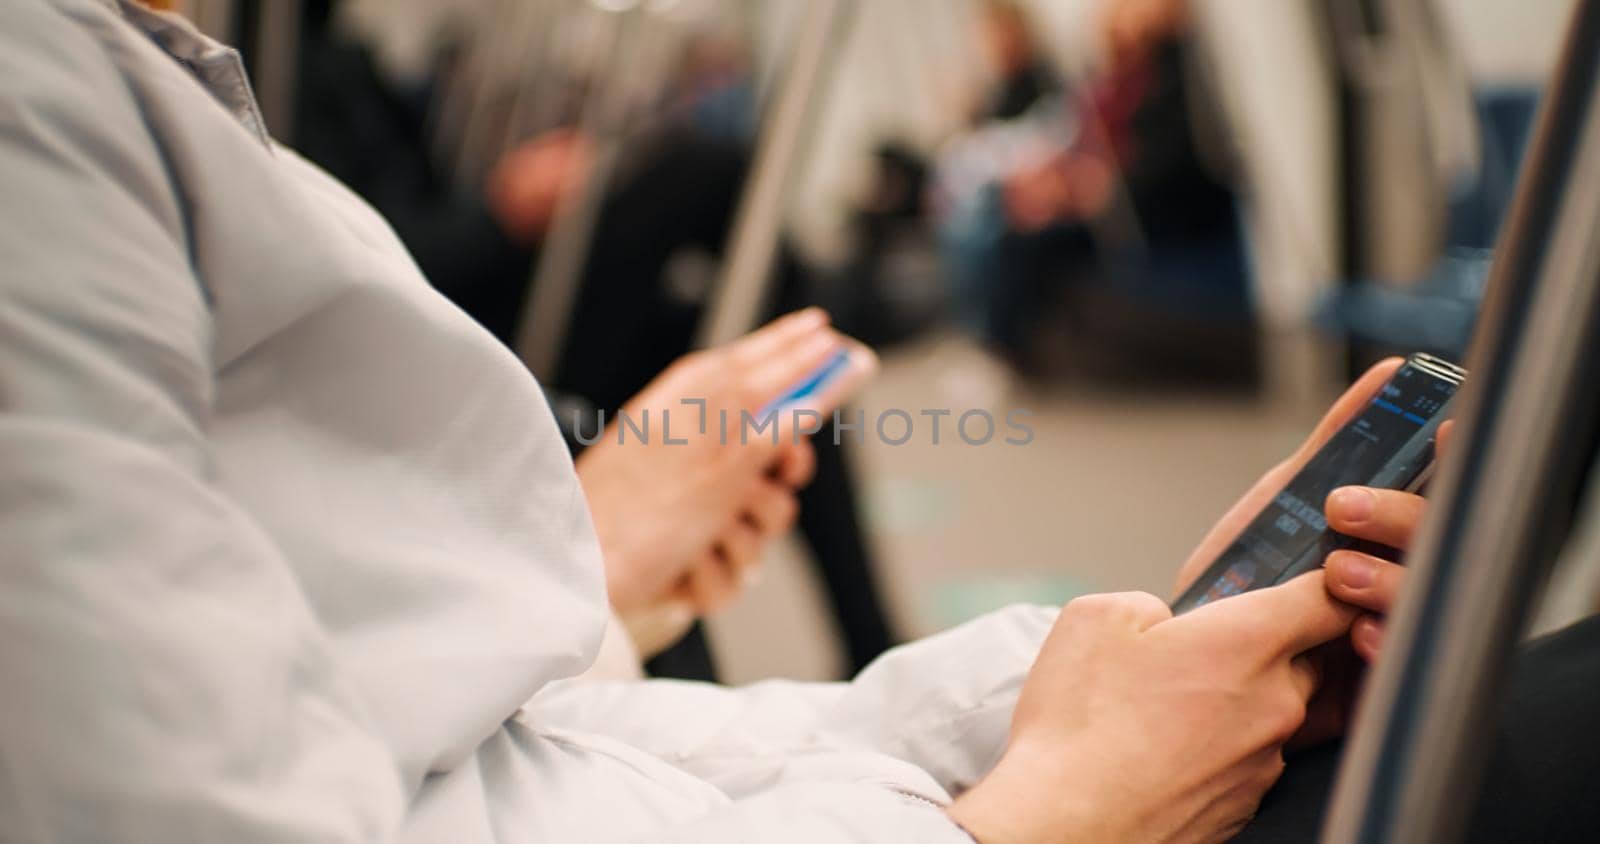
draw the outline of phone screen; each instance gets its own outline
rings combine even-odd
[[[1348,538],[1329,529],[1323,514],[1324,499],[1336,488],[1352,484],[1397,489],[1410,488],[1432,464],[1434,436],[1461,381],[1462,371],[1441,361],[1416,355],[1399,369],[1355,420],[1340,429],[1253,521],[1242,534],[1172,606],[1176,614],[1215,600],[1279,582],[1321,565],[1328,553],[1350,543]]]

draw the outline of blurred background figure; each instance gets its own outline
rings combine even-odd
[[[1487,264],[1571,0],[1508,4],[1487,0],[846,0],[823,41],[815,104],[790,131],[796,158],[771,228],[776,254],[749,324],[812,303],[881,352],[883,373],[858,399],[863,435],[818,433],[816,481],[800,494],[799,543],[775,542],[756,582],[651,668],[661,674],[731,680],[841,677],[899,638],[929,634],[1011,601],[1059,602],[1090,591],[1167,589],[1173,569],[1221,510],[1296,442],[1353,374],[1381,355],[1419,350],[1459,359],[1473,330]],[[433,283],[508,345],[521,346],[545,281],[572,280],[554,365],[541,374],[562,421],[620,407],[671,362],[700,344],[780,117],[781,98],[822,1],[758,0],[191,0],[191,12],[231,5],[221,33],[259,66],[271,59],[272,16],[297,7],[293,97],[272,96],[272,74],[256,72],[276,134],[369,199],[388,218]],[[1001,421],[1020,410],[1033,434],[1027,445],[968,445],[953,425],[977,409]],[[887,410],[903,410],[913,423],[903,443],[874,423]]]
[[[1166,379],[1189,373],[1219,381],[1252,380],[1255,366],[1254,337],[1234,195],[1215,144],[1219,108],[1195,85],[1187,0],[1118,0],[1102,8],[1100,29],[1106,61],[1070,94],[1059,93],[1042,66],[1029,18],[1011,2],[988,6],[982,33],[1002,80],[971,131],[946,157],[945,240],[952,262],[955,300],[983,338],[1027,374],[1064,364],[1120,381],[1151,374]],[[972,157],[992,157],[995,144],[1012,147],[999,172],[974,179]]]

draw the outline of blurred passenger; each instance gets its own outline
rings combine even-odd
[[[856,335],[878,346],[906,339],[930,326],[942,313],[942,301],[932,308],[903,294],[939,271],[927,265],[939,257],[928,233],[926,199],[930,167],[922,153],[898,140],[885,140],[874,148],[869,186],[850,212],[850,249],[837,275],[827,286],[827,303],[838,321]],[[964,165],[975,167],[982,175],[971,177],[975,181],[998,181],[1003,172],[991,168],[995,159],[1010,157],[1014,125],[1037,121],[1036,108],[1053,106],[1063,93],[1060,79],[1039,39],[1033,19],[1021,3],[1010,0],[988,0],[979,9],[974,36],[986,65],[989,86],[963,114],[967,148]],[[909,268],[896,278],[897,260]],[[976,274],[988,273],[989,267],[979,267]],[[949,188],[950,172],[942,174]]]
[[[729,142],[748,143],[756,136],[758,108],[754,86],[752,59],[743,45],[727,33],[714,30],[692,34],[672,83],[667,88],[667,113],[672,121],[695,130],[705,136]]]
[[[966,175],[944,180],[957,185],[958,196],[946,198],[946,234],[953,254],[959,301],[987,341],[1029,371],[1040,367],[1037,332],[1046,323],[1063,335],[1073,358],[1129,356],[1135,362],[1118,372],[1173,369],[1219,354],[1223,369],[1241,365],[1253,373],[1253,330],[1233,191],[1217,171],[1216,154],[1205,147],[1216,109],[1192,84],[1186,0],[1111,0],[1105,8],[1103,31],[1108,57],[1105,69],[1059,107],[1014,129],[994,180]],[[1146,351],[1159,355],[1159,365],[1140,366],[1137,360]],[[1173,346],[1144,348],[1153,336]],[[1059,309],[1063,323],[1046,322]]]

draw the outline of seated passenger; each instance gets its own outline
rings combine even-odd
[[[1329,596],[1322,572],[1173,617],[1152,595],[1094,595],[1061,611],[1015,608],[889,654],[848,684],[765,684],[738,691],[685,682],[567,683],[591,662],[605,626],[606,578],[591,516],[543,397],[518,361],[427,285],[383,221],[342,187],[266,137],[233,53],[128,0],[9,1],[0,43],[0,152],[8,184],[0,209],[0,534],[5,544],[0,602],[0,814],[7,839],[81,841],[932,841],[995,842],[1212,840],[1239,830],[1279,772],[1319,676],[1302,654],[1345,636],[1358,610]],[[1383,381],[1378,369],[1350,389],[1298,455],[1251,493],[1207,541],[1217,543]],[[1376,539],[1409,519],[1415,508],[1351,527]],[[752,396],[736,386],[717,397],[728,409],[751,409]],[[806,352],[821,360],[839,342],[831,337]],[[738,450],[713,450],[714,459],[750,460]]]
[[[1233,188],[1219,166],[1214,136],[1219,110],[1193,72],[1194,48],[1187,0],[1110,0],[1100,9],[1105,66],[1074,92],[1045,99],[1028,114],[1003,126],[980,130],[951,145],[941,164],[938,192],[941,234],[952,268],[952,291],[983,340],[1028,374],[1079,372],[1121,384],[1150,372],[1171,379],[1251,385],[1256,375],[1255,334]]]

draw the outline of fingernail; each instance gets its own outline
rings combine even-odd
[[[1359,487],[1343,487],[1332,492],[1328,499],[1329,509],[1336,511],[1339,517],[1348,522],[1364,522],[1371,518],[1376,508],[1376,498],[1369,490]]]
[[[827,312],[821,308],[816,306],[811,306],[796,312],[795,317],[797,321],[810,325],[819,326],[825,323],[828,318]]]
[[[1376,579],[1377,571],[1374,561],[1360,554],[1348,553],[1341,553],[1330,558],[1336,579],[1345,586],[1352,589],[1364,589],[1372,586]]]
[[[803,347],[797,357],[806,358],[831,359],[841,345],[838,336],[829,331],[811,338]]]
[[[1369,616],[1358,619],[1354,626],[1351,634],[1360,648],[1369,653],[1376,654],[1381,646],[1383,635],[1383,624],[1375,618]]]

